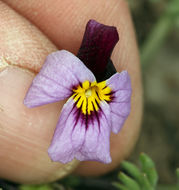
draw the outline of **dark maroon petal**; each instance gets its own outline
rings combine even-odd
[[[118,42],[119,38],[118,33],[116,27],[103,25],[93,20],[90,20],[87,24],[82,43],[77,56],[81,59],[86,66],[93,72],[97,79],[99,75],[105,75],[103,74],[105,71],[106,67],[109,62],[112,51],[116,43]]]
[[[108,79],[117,72],[117,71],[112,62],[111,59],[109,59],[107,64],[103,72],[100,73],[95,76],[97,81],[100,82]]]

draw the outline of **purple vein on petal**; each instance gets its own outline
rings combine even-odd
[[[119,39],[118,33],[116,27],[104,25],[97,22],[93,20],[90,20],[87,24],[82,43],[77,56],[81,59],[84,64],[93,72],[95,76],[97,76],[104,71],[108,63],[113,49]]]
[[[110,108],[108,104],[104,102],[100,102],[101,109],[98,113],[98,119],[96,118],[96,114],[92,113],[86,117],[81,111],[80,109],[75,106],[76,105],[72,98],[70,98],[62,110],[62,112],[53,137],[52,142],[48,150],[49,155],[53,161],[58,161],[64,163],[71,161],[74,157],[81,161],[88,160],[94,160],[106,163],[112,162],[111,161],[109,146],[109,140],[111,128],[110,115]],[[86,121],[87,117],[89,119]]]

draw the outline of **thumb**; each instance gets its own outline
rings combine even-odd
[[[63,102],[48,105],[32,109],[26,108],[23,104],[23,100],[26,92],[30,85],[35,74],[43,63],[45,58],[48,54],[56,49],[54,45],[46,38],[33,26],[7,6],[0,2],[0,21],[1,25],[0,30],[0,149],[0,177],[10,180],[22,183],[37,183],[54,180],[68,174],[76,165],[76,161],[66,165],[58,163],[52,163],[48,156],[47,151],[54,129],[56,125]]]

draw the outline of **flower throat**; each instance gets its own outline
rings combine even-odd
[[[77,88],[72,90],[74,92],[72,96],[72,97],[76,103],[77,108],[81,109],[81,110],[84,115],[88,114],[89,115],[92,113],[90,112],[98,111],[99,109],[99,105],[101,101],[105,101],[109,102],[111,99],[111,89],[107,86],[106,85],[106,81],[101,82],[97,83],[96,81],[92,82],[92,83],[88,81],[84,81],[82,84],[82,85],[77,86]]]

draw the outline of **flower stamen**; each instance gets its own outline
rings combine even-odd
[[[107,86],[106,85],[106,81],[105,81],[98,83],[95,81],[91,83],[89,81],[85,81],[75,89],[73,89],[73,93],[72,97],[76,103],[77,108],[80,108],[83,114],[86,115],[86,114],[90,115],[92,113],[90,112],[98,111],[99,109],[99,105],[101,101],[110,101],[111,99],[111,89]]]

